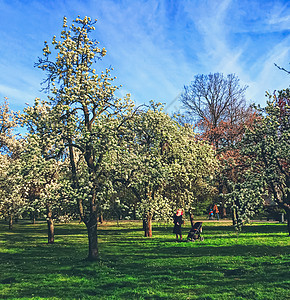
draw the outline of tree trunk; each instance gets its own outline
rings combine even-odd
[[[222,204],[222,210],[221,208],[222,214],[222,218],[226,218],[227,214],[226,208],[224,204]]]
[[[100,224],[102,224],[104,220],[103,218],[103,214],[101,213],[100,212],[99,219]]]
[[[232,208],[232,216],[233,226],[237,225],[237,221],[236,208]]]
[[[91,200],[91,208],[89,217],[86,217],[82,201],[81,198],[77,200],[80,217],[80,224],[82,220],[87,227],[89,247],[88,259],[93,261],[99,259],[98,243],[97,234],[97,228],[98,218],[96,213],[95,202],[94,204],[95,199],[93,197]],[[74,150],[72,144],[72,139],[70,138],[68,139],[69,145],[69,152],[73,183],[73,189],[78,190],[79,188],[79,184],[77,174],[77,169],[74,156]],[[94,169],[90,166],[90,158],[87,153],[85,158],[90,169]]]
[[[143,220],[143,224],[144,234],[145,237],[152,237],[152,215],[149,213],[148,213]]]
[[[290,237],[290,205],[288,204],[289,202],[289,195],[287,199],[282,199],[285,201],[280,201],[280,200],[277,193],[274,193],[275,201],[278,205],[280,208],[284,209],[285,213],[286,213],[287,227],[288,233]],[[272,190],[274,190],[274,187],[272,187]]]
[[[53,221],[51,208],[48,205],[47,207],[47,217],[48,233],[48,244],[53,244],[54,242],[54,223]]]
[[[32,222],[32,224],[34,224],[35,226],[36,222],[36,213],[35,212],[31,212],[30,214],[30,218]]]
[[[287,227],[289,235],[290,237],[290,209],[285,209],[287,222]]]
[[[8,220],[9,226],[9,230],[12,230],[13,228],[13,217],[11,214],[9,217],[9,222]]]
[[[134,204],[133,209],[133,220],[137,220],[136,215],[136,204]]]
[[[88,236],[89,248],[88,259],[93,261],[94,260],[98,260],[99,258],[98,244],[97,229],[98,217],[93,213],[90,214],[90,218],[89,220],[85,222],[87,228]]]
[[[220,204],[220,208],[221,206],[220,210],[221,218],[226,218],[227,214],[226,207],[225,203],[222,201],[224,201],[221,195],[223,194],[224,186],[225,185],[221,182],[220,181],[218,188],[218,193],[220,196],[218,197],[218,201]]]
[[[194,225],[194,216],[191,212],[190,215],[190,219],[191,227],[195,226]]]

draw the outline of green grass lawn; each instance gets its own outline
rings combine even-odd
[[[209,222],[204,223],[203,232],[204,242],[176,243],[171,226],[153,224],[153,238],[143,238],[142,222],[128,222],[124,221],[117,226],[117,222],[106,222],[99,227],[99,246],[102,260],[93,263],[86,260],[87,252],[86,228],[83,224],[73,223],[65,225],[55,225],[56,240],[54,245],[47,245],[46,223],[32,225],[24,222],[16,225],[13,231],[8,231],[7,226],[0,223],[0,299],[21,298],[36,299],[173,299],[290,299],[290,238],[286,233],[286,224],[273,224],[259,223],[246,226],[238,238],[233,228],[225,223]],[[185,239],[189,229],[186,225],[183,230]]]

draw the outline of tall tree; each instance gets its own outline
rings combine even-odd
[[[36,133],[28,135],[26,140],[27,142],[25,148],[24,148],[20,158],[20,165],[19,172],[22,178],[21,181],[23,188],[23,195],[26,199],[26,210],[32,212],[36,209],[38,211],[46,216],[48,237],[48,244],[54,244],[54,219],[56,216],[56,212],[58,208],[62,208],[64,206],[66,198],[62,196],[60,191],[62,187],[60,179],[62,176],[61,171],[67,163],[61,160],[57,160],[53,158],[48,159],[48,152],[51,151],[50,144],[42,145],[43,142]]]
[[[0,154],[0,161],[1,165],[0,176],[0,218],[3,218],[7,219],[9,226],[9,230],[13,229],[14,220],[20,218],[24,211],[26,203],[23,194],[22,183],[20,173],[21,164],[18,158],[11,159],[11,157],[6,154]]]
[[[171,210],[168,202],[163,201],[158,192],[165,183],[169,175],[169,164],[167,163],[166,150],[171,140],[174,139],[174,134],[177,132],[174,121],[160,109],[160,104],[151,103],[149,109],[138,113],[133,121],[128,123],[127,138],[123,141],[127,144],[123,146],[126,151],[116,152],[117,157],[116,161],[117,165],[114,170],[113,178],[115,182],[120,182],[132,191],[138,201],[137,209],[143,218],[144,233],[146,237],[152,237],[152,218],[160,208]]]
[[[239,80],[234,74],[230,74],[225,77],[222,73],[213,73],[215,74],[203,75],[196,75],[190,85],[184,87],[184,91],[180,98],[187,116],[192,120],[194,124],[199,124],[199,130],[206,135],[207,139],[214,145],[217,151],[222,145],[222,137],[224,124],[229,122],[234,125],[244,119],[245,112],[247,111],[245,96],[246,86],[240,87]]]
[[[289,152],[290,154],[290,89],[283,90],[285,91],[280,91],[278,95],[268,95],[269,99],[265,108],[256,107],[260,113],[259,117],[254,124],[254,126],[247,131],[241,143],[242,154],[247,158],[252,171],[255,175],[256,180],[260,177],[260,186],[265,187],[279,207],[285,210],[288,224],[288,231],[290,236],[290,175],[289,171],[290,159]],[[248,184],[252,184],[252,189],[256,189],[255,182],[252,178],[252,180],[247,180]]]
[[[143,215],[144,233],[146,237],[152,236],[152,227],[151,222],[153,217],[156,219],[172,219],[173,211],[178,207],[182,207],[185,209],[190,210],[195,199],[207,189],[209,189],[207,179],[214,174],[214,170],[217,164],[212,147],[205,142],[196,140],[195,135],[191,127],[183,127],[163,112],[163,108],[158,104],[152,103],[147,111],[140,112],[131,124],[131,135],[125,148],[127,150],[118,153],[118,167],[115,168],[114,176],[115,180],[123,183],[126,187],[130,188],[135,195],[138,203],[137,210]]]
[[[245,96],[246,86],[240,87],[239,80],[233,73],[226,76],[220,73],[206,75],[197,75],[189,86],[185,86],[184,92],[180,99],[186,111],[187,120],[192,121],[197,128],[197,133],[201,139],[208,141],[215,147],[217,156],[220,161],[220,167],[216,182],[220,197],[214,201],[221,203],[221,213],[222,217],[226,217],[226,204],[223,195],[231,191],[229,185],[229,181],[234,181],[237,176],[237,170],[242,171],[236,165],[241,162],[239,150],[233,149],[236,143],[240,141],[245,131],[245,125],[252,123],[255,117],[255,112],[246,104]]]
[[[6,97],[0,107],[0,159],[1,163],[0,178],[0,215],[9,220],[9,228],[12,229],[14,219],[19,217],[23,211],[24,201],[22,196],[21,183],[19,172],[20,163],[19,158],[22,150],[23,140],[15,133],[15,129],[18,127],[20,120],[20,113],[11,111]]]
[[[121,99],[114,96],[118,86],[111,85],[114,79],[110,74],[111,68],[98,74],[93,66],[96,61],[106,55],[106,50],[98,47],[98,42],[90,38],[96,22],[87,17],[82,18],[77,17],[69,28],[65,17],[59,42],[54,35],[52,42],[53,51],[46,42],[43,50],[44,58],[40,58],[36,66],[47,72],[46,83],[51,92],[49,99],[51,108],[49,114],[53,121],[45,137],[49,137],[50,131],[62,141],[62,147],[67,150],[70,161],[72,187],[80,215],[87,228],[89,245],[88,259],[94,260],[99,258],[97,231],[97,224],[102,202],[103,186],[107,179],[104,173],[104,164],[108,158],[111,150],[118,146],[118,139],[122,137],[122,127],[132,113],[133,104],[128,97]],[[44,124],[43,128],[48,129]],[[54,59],[50,57],[55,55]]]

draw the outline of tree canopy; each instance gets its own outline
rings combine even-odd
[[[263,108],[257,107],[257,111],[259,112],[259,116],[256,120],[253,127],[249,128],[246,132],[241,142],[241,150],[243,155],[248,158],[248,165],[255,180],[246,180],[253,190],[257,190],[257,182],[259,182],[259,188],[263,188],[279,206],[285,210],[288,221],[288,230],[290,235],[290,224],[289,220],[290,216],[290,178],[289,167],[290,159],[289,155],[290,151],[290,94],[289,89],[278,92],[278,95],[268,95],[267,107]]]
[[[67,21],[65,17],[59,42],[55,35],[52,40],[52,50],[46,41],[43,51],[44,58],[40,58],[36,65],[47,73],[44,83],[49,91],[47,115],[42,124],[37,123],[37,130],[42,139],[48,139],[54,143],[55,154],[67,153],[70,164],[70,177],[73,196],[77,201],[78,209],[82,220],[87,226],[89,242],[89,259],[98,259],[97,232],[97,222],[101,204],[99,200],[103,192],[104,182],[106,178],[106,165],[110,152],[118,146],[118,141],[122,136],[122,128],[127,119],[132,115],[133,104],[128,97],[122,99],[115,96],[116,87],[112,83],[115,78],[110,75],[111,69],[107,69],[98,73],[93,65],[106,54],[106,49],[100,49],[96,40],[89,38],[96,22],[87,17],[82,19],[78,17],[73,21],[71,26],[67,26]],[[31,113],[29,117],[35,117]]]

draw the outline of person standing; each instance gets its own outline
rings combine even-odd
[[[213,210],[214,209],[210,208],[209,213],[209,220],[213,220],[214,212],[213,214]]]
[[[213,208],[213,211],[217,219],[218,221],[219,219],[219,211],[217,205],[215,204]]]
[[[176,234],[176,241],[178,241],[178,237],[180,236],[180,241],[182,241],[182,237],[181,226],[184,222],[182,218],[183,213],[182,209],[178,209],[176,213],[173,218],[174,225],[173,232],[174,233]]]

